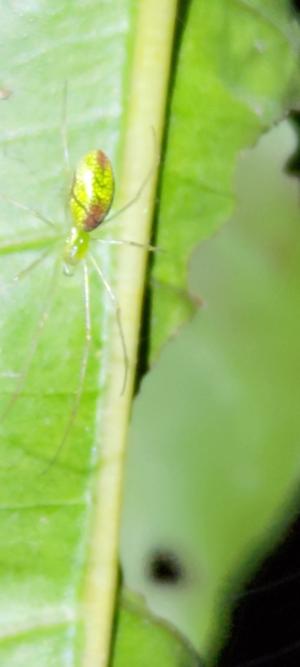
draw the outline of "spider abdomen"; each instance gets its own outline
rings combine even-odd
[[[98,227],[106,216],[111,206],[114,192],[114,181],[112,168],[110,160],[102,150],[92,150],[81,159],[75,171],[70,197],[70,210],[74,226],[79,230],[89,232]]]

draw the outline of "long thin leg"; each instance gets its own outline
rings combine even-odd
[[[91,328],[90,289],[88,267],[85,260],[83,265],[84,277],[84,289],[83,293],[85,317],[85,341],[81,361],[78,383],[73,403],[65,429],[54,456],[45,468],[42,470],[41,475],[45,474],[49,469],[57,460],[63,448],[72,427],[77,414],[82,396],[86,374],[89,356],[91,339],[92,339]]]
[[[119,304],[115,295],[110,285],[106,279],[100,267],[96,261],[92,254],[88,255],[95,269],[109,296],[114,308],[116,317],[117,325],[118,326],[123,355],[124,361],[124,376],[121,391],[122,396],[126,388],[128,373],[129,365],[129,361],[123,328],[121,318],[121,313]]]
[[[7,202],[20,209],[32,214],[36,218],[57,231],[59,229],[57,225],[51,220],[46,217],[38,211],[37,210],[19,202],[9,197],[8,197],[2,193],[0,193],[0,197],[2,200]]]
[[[68,192],[68,197],[64,196],[64,210],[65,226],[67,230],[69,227],[68,215],[69,205],[69,199],[71,187],[71,170],[70,155],[68,139],[67,126],[67,110],[68,88],[68,83],[66,79],[63,88],[61,124],[61,136],[63,152],[64,163],[65,169],[65,192]]]
[[[41,335],[47,321],[52,304],[58,273],[58,262],[56,260],[52,274],[51,279],[47,293],[46,300],[43,305],[37,324],[34,336],[31,342],[31,345],[27,353],[26,362],[19,377],[14,391],[12,395],[0,417],[1,423],[5,419],[12,408],[20,396],[30,370],[33,359],[36,352]]]
[[[147,184],[153,172],[154,167],[152,166],[147,173],[147,174],[141,185],[134,196],[123,206],[113,213],[106,218],[104,222],[106,223],[110,222],[118,217],[122,214],[135,203],[139,198]]]
[[[150,129],[152,130],[154,147],[154,156],[153,161],[146,175],[136,193],[126,204],[110,215],[106,218],[104,222],[107,223],[116,218],[123,213],[129,208],[138,200],[144,189],[148,183],[151,176],[154,172],[156,167],[159,162],[159,156],[157,152],[157,145],[155,131],[153,127]]]
[[[130,240],[124,239],[102,239],[92,238],[91,241],[101,243],[107,245],[128,245],[147,250],[147,251],[152,252],[164,252],[163,249],[162,249],[157,246],[156,246],[149,244],[144,244]]]
[[[44,261],[45,258],[49,255],[52,250],[52,246],[49,248],[36,259],[34,260],[28,265],[18,273],[14,276],[13,281],[14,283],[19,281],[25,277],[35,268]]]
[[[68,177],[71,171],[70,166],[70,159],[68,143],[67,130],[67,104],[68,88],[68,84],[65,80],[63,89],[62,110],[61,129],[61,133],[63,152],[66,173]]]

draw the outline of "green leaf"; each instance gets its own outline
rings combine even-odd
[[[186,13],[186,25],[179,36],[180,48],[178,52],[170,108],[170,116],[157,227],[157,244],[167,251],[156,256],[152,275],[154,288],[152,303],[150,335],[152,356],[156,356],[163,343],[190,314],[197,304],[186,294],[188,262],[195,244],[208,237],[228,220],[234,209],[234,176],[237,158],[242,148],[253,144],[261,132],[284,115],[291,104],[299,95],[298,65],[299,31],[289,12],[289,1],[239,0],[220,1],[213,0],[207,4],[192,2]]]
[[[189,644],[180,637],[179,633],[161,621],[154,620],[141,604],[132,597],[126,596],[125,601],[121,604],[117,619],[116,638],[113,656],[113,667],[127,667],[127,665],[149,667],[153,666],[153,655],[158,667],[202,667],[199,658]],[[70,627],[66,624],[56,624],[52,622],[48,627],[36,623],[36,628],[29,631],[24,630],[19,636],[17,642],[15,636],[7,637],[0,644],[0,656],[1,664],[11,667],[20,667],[25,664],[35,667],[42,665],[61,665],[68,664],[68,656],[66,648],[70,642]]]
[[[165,623],[154,620],[148,612],[131,596],[121,605],[121,612],[117,622],[117,635],[116,648],[113,661],[114,667],[125,667],[129,664],[133,667],[152,667],[154,655],[156,664],[160,667],[201,667],[200,659],[190,645],[182,640],[179,634]]]
[[[237,171],[238,208],[234,216],[217,236],[206,241],[196,252],[191,265],[190,280],[193,290],[202,296],[205,306],[172,343],[165,348],[153,372],[145,379],[134,409],[128,464],[122,551],[126,584],[144,596],[153,613],[159,613],[179,628],[196,646],[205,661],[218,651],[225,634],[237,632],[234,623],[230,628],[230,615],[233,606],[241,604],[242,588],[257,566],[283,536],[293,516],[299,512],[300,414],[298,409],[300,397],[299,377],[300,267],[299,188],[297,181],[288,177],[283,169],[295,146],[295,137],[289,122],[284,122],[263,137],[259,144],[240,159]],[[170,581],[149,576],[150,565],[161,553],[173,558],[179,576]],[[257,598],[252,588],[253,604]],[[136,502],[142,495],[144,504]]]
[[[121,395],[125,361],[113,306],[96,273],[90,273],[90,292],[92,335],[87,366],[87,287],[81,266],[69,278],[61,272],[67,201],[70,175],[64,163],[62,135],[67,138],[72,166],[91,148],[104,148],[116,166],[116,208],[135,200],[118,222],[103,230],[103,239],[112,236],[149,244],[152,211],[155,199],[156,155],[160,150],[174,31],[175,0],[134,2],[64,1],[58,5],[48,0],[35,0],[1,5],[1,38],[0,111],[1,121],[1,219],[0,242],[1,268],[0,385],[1,405],[1,571],[2,638],[12,643],[18,660],[24,663],[24,635],[34,637],[36,664],[50,665],[55,654],[61,666],[71,661],[89,667],[107,664],[117,576],[117,552],[124,455],[137,352],[147,253],[133,248],[113,248],[91,243],[96,259],[120,301],[122,325],[130,364],[126,391]],[[201,13],[198,2],[191,2],[186,16],[180,17],[170,112],[171,126],[161,183],[161,211],[158,226],[158,243],[166,252],[158,258],[152,279],[167,284],[167,291],[155,290],[153,316],[155,335],[149,336],[156,351],[192,308],[184,296],[186,261],[195,243],[212,232],[228,215],[232,206],[230,183],[237,151],[284,110],[296,67],[292,28],[288,20],[286,2],[278,10],[270,3],[262,14],[258,5],[234,2],[225,8],[215,0]],[[259,37],[267,43],[266,54],[259,58],[259,86],[248,50],[259,25]],[[228,54],[218,45],[225,20],[230,46]],[[52,229],[42,217],[59,224],[59,242],[55,242]],[[236,50],[247,77],[236,76]],[[238,22],[244,23],[248,41],[239,38]],[[213,134],[211,128],[203,109],[213,111]],[[67,104],[64,110],[63,93],[67,81]],[[172,230],[164,227],[164,220],[172,222]]]
[[[1,84],[3,93],[1,100],[1,318],[1,490],[2,580],[3,639],[13,636],[16,648],[24,633],[34,633],[37,655],[44,651],[38,629],[45,626],[60,647],[62,665],[71,659],[89,667],[107,664],[118,572],[118,539],[123,463],[138,338],[140,312],[147,251],[126,246],[120,250],[91,241],[92,251],[111,288],[105,290],[96,272],[90,271],[89,284],[82,266],[69,277],[62,272],[62,254],[69,222],[65,214],[70,182],[68,164],[64,165],[64,144],[68,144],[72,166],[90,149],[102,148],[116,165],[123,116],[128,54],[137,35],[147,47],[147,72],[138,57],[132,58],[135,85],[141,81],[146,93],[137,100],[134,92],[128,97],[139,114],[128,122],[131,132],[123,130],[123,178],[117,178],[116,198],[121,206],[135,197],[137,201],[130,214],[132,225],[125,225],[125,235],[113,222],[106,233],[146,244],[148,240],[154,187],[154,159],[151,125],[159,145],[173,33],[174,0],[156,8],[152,2],[143,3],[139,16],[139,30],[135,30],[136,2],[100,3],[96,0],[64,2],[54,6],[51,0],[41,0],[1,7]],[[130,364],[125,391],[121,395],[126,365],[120,330],[120,320]],[[139,141],[140,151],[132,147],[137,134],[148,135],[148,145]],[[158,13],[162,18],[151,42],[148,37]],[[121,315],[114,311],[115,297],[112,288],[120,301]],[[51,647],[42,662],[51,663]],[[89,320],[93,337],[88,350]],[[160,83],[161,91],[155,91],[156,80]],[[63,97],[67,83],[66,106]],[[160,61],[155,57],[160,48]]]

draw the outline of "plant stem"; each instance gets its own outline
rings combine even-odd
[[[110,360],[111,378],[102,416],[101,441],[101,456],[98,476],[95,486],[95,501],[85,595],[85,649],[82,663],[84,667],[107,667],[110,655],[111,631],[113,619],[118,575],[118,553],[125,452],[134,381],[147,260],[147,251],[126,245],[119,249],[117,275],[114,289],[119,302],[130,367],[125,392],[120,396],[124,367],[118,331],[115,325],[111,339]],[[149,177],[136,202],[122,214],[120,235],[146,245],[150,240],[158,164],[155,154],[159,152],[163,131],[176,16],[177,0],[143,0],[139,5],[132,68],[123,156],[120,201],[124,204],[134,197],[147,173]]]

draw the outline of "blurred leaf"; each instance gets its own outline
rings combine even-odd
[[[300,433],[299,388],[300,256],[299,196],[296,180],[288,178],[283,169],[295,145],[294,133],[288,123],[283,123],[263,138],[256,147],[240,160],[237,173],[238,208],[234,217],[215,237],[206,241],[194,254],[189,281],[193,292],[201,294],[204,306],[193,321],[184,327],[177,338],[165,348],[157,365],[144,381],[135,406],[128,464],[123,539],[123,562],[127,585],[141,592],[153,612],[159,612],[189,637],[205,660],[217,651],[228,627],[229,614],[244,581],[280,537],[299,506]],[[172,552],[180,565],[181,577],[175,583],[149,577],[150,564],[158,551]],[[136,502],[142,496],[143,505]]]
[[[153,619],[148,612],[131,600],[127,600],[121,608],[120,616],[117,625],[116,651],[113,662],[114,667],[141,667],[152,667],[155,655],[155,664],[159,667],[201,667],[200,660],[194,651],[173,629],[162,622]]]
[[[242,148],[254,143],[261,132],[284,115],[292,102],[299,98],[298,60],[299,42],[299,28],[292,20],[289,1],[231,0],[225,2],[213,0],[207,4],[192,1],[186,11],[186,25],[182,26],[181,43],[177,56],[170,107],[170,117],[157,226],[157,243],[168,252],[156,256],[153,271],[152,317],[150,330],[151,352],[155,356],[166,339],[187,317],[195,306],[183,293],[186,289],[187,265],[195,244],[208,237],[229,218],[234,208],[233,180],[237,158]]]
[[[300,177],[300,113],[297,111],[290,113],[290,119],[293,126],[295,130],[297,138],[297,144],[296,148],[294,152],[287,162],[286,167],[287,173],[299,179]]]

